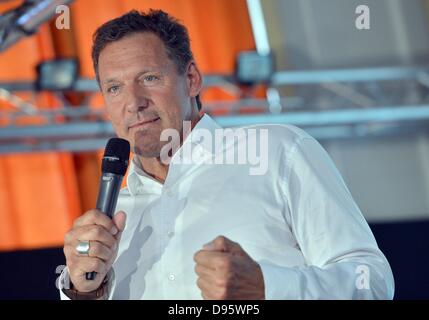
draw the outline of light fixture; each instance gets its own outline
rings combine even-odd
[[[262,55],[255,51],[245,51],[239,53],[237,57],[236,62],[235,75],[236,79],[240,84],[249,85],[260,83],[269,83],[271,79],[272,75],[274,71],[274,59],[272,54],[266,54]]]
[[[37,77],[36,86],[38,90],[57,91],[67,91],[73,89],[75,83],[78,77],[79,67],[77,59],[73,58],[66,59],[57,59],[45,61],[41,63],[37,66]]]

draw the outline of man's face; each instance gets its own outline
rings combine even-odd
[[[109,44],[101,52],[99,58],[99,75],[101,87],[108,113],[117,135],[129,141],[132,149],[138,155],[150,158],[159,156],[162,147],[168,141],[160,142],[161,131],[168,128],[176,129],[181,134],[184,120],[190,120],[196,111],[191,99],[197,95],[201,88],[201,76],[195,64],[191,62],[183,75],[179,75],[176,65],[168,56],[162,40],[152,33],[136,33]]]

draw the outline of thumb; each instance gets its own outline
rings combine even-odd
[[[238,250],[242,251],[241,250],[241,248],[239,244],[229,239],[224,236],[219,236],[215,238],[215,239],[208,243],[203,246],[203,250],[213,251],[234,252]]]
[[[126,213],[123,211],[119,211],[114,215],[113,220],[114,223],[120,232],[121,232],[124,230],[126,223]]]

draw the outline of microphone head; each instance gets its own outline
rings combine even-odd
[[[118,138],[111,138],[108,142],[106,146],[102,162],[102,173],[111,173],[121,175],[125,175],[128,165],[130,150],[130,145],[128,141],[124,139]]]

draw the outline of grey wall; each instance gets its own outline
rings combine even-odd
[[[423,64],[429,65],[429,46],[428,7],[426,1],[418,0],[261,0],[271,48],[277,57],[277,70],[294,70],[385,66],[397,66]],[[426,133],[416,133],[410,135],[350,140],[331,140],[322,142],[338,167],[357,202],[367,219],[372,222],[399,221],[429,218],[429,139]],[[293,94],[311,102],[303,107],[311,108],[322,97],[323,89],[315,86],[308,89],[292,88]],[[370,30],[359,30],[355,28],[356,7],[363,4],[370,7]],[[389,98],[396,96],[403,97],[411,93],[414,87],[407,82],[398,86],[402,91],[386,88],[385,95]],[[291,91],[279,88],[284,95]],[[329,101],[334,105],[334,100],[329,97]]]
[[[261,0],[269,35],[270,45],[279,58],[278,63],[278,69],[301,69],[372,66],[383,65],[397,65],[421,63],[428,63],[429,41],[429,35],[425,2],[421,0],[375,0],[371,1],[359,0]],[[356,7],[361,4],[368,5],[370,9],[370,30],[359,30],[354,26],[357,15],[355,11]]]
[[[351,192],[367,220],[371,222],[392,222],[408,220],[429,219],[429,135],[424,133],[417,133],[412,135],[353,140],[340,140],[322,141],[322,143],[336,164]]]

